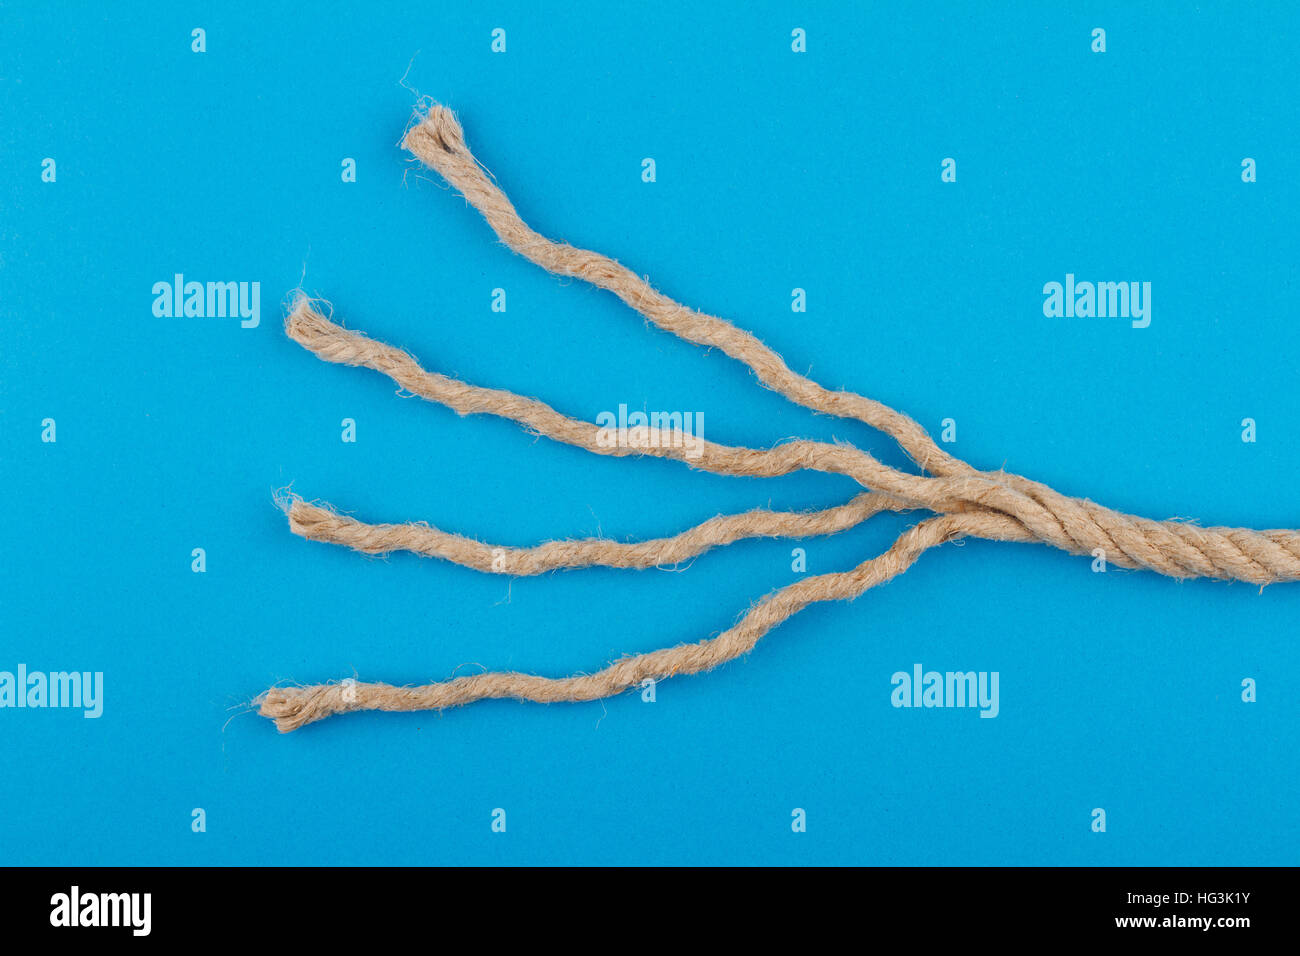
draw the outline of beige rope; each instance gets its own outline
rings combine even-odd
[[[887,466],[851,445],[798,440],[763,450],[729,446],[693,437],[694,449],[689,456],[683,436],[649,430],[647,442],[633,446],[602,444],[599,426],[566,417],[542,402],[503,390],[475,386],[423,369],[409,353],[333,323],[305,299],[299,300],[286,321],[287,335],[326,361],[370,368],[386,374],[405,390],[446,406],[461,415],[490,414],[519,422],[532,432],[606,456],[651,455],[679,460],[709,472],[744,477],[775,477],[806,469],[852,477],[865,487],[931,511],[949,513],[988,510],[1008,516],[1022,524],[1031,538],[1075,554],[1090,555],[1101,548],[1110,564],[1129,569],[1146,568],[1177,578],[1202,576],[1263,584],[1300,579],[1300,532],[1202,527],[1175,521],[1159,522],[1113,511],[1086,500],[1066,497],[1046,488],[1037,496],[998,482],[999,472],[938,476],[912,475]]]
[[[368,368],[384,373],[406,391],[450,408],[460,415],[487,414],[515,421],[532,432],[598,454],[618,457],[647,455],[679,460],[705,471],[741,477],[776,477],[807,469],[852,477],[865,487],[871,487],[936,510],[959,510],[980,486],[997,495],[1003,488],[983,478],[936,479],[910,475],[883,465],[869,455],[850,447],[800,439],[764,450],[723,445],[674,431],[645,428],[643,440],[635,444],[609,444],[601,440],[601,427],[564,416],[543,402],[499,389],[479,387],[423,369],[409,353],[333,323],[304,298],[299,299],[286,322],[287,335],[325,361]]]
[[[341,545],[372,555],[404,551],[445,560],[480,571],[515,576],[530,576],[556,570],[599,566],[639,569],[677,565],[711,549],[744,539],[780,537],[798,538],[833,534],[855,526],[884,510],[905,510],[907,505],[886,495],[865,491],[844,505],[815,512],[777,512],[759,509],[736,515],[720,515],[675,536],[627,544],[601,538],[547,542],[528,548],[494,546],[422,523],[368,524],[292,495],[285,504],[291,531],[307,539]]]
[[[464,195],[507,247],[554,274],[579,278],[616,295],[655,325],[694,343],[718,349],[749,366],[763,384],[804,407],[836,416],[860,420],[893,437],[922,469],[938,475],[981,475],[976,469],[940,448],[917,422],[884,404],[849,391],[832,391],[790,370],[780,356],[753,335],[720,318],[690,309],[653,288],[646,280],[609,257],[548,239],[529,227],[468,148],[462,128],[451,110],[432,102],[408,129],[402,145]],[[990,500],[987,505],[1024,519],[1032,512],[1038,520],[1028,525],[1041,539],[1076,554],[1103,549],[1111,562],[1127,567],[1145,567],[1178,577],[1205,576],[1265,583],[1296,579],[1300,568],[1300,538],[1292,531],[1255,532],[1244,529],[1203,529],[1177,522],[1155,522],[1107,509],[1090,501],[1068,497],[1042,484],[1007,472],[982,473],[1000,486],[1014,490],[1042,506],[1041,514],[1025,505],[1003,509]],[[1042,526],[1043,514],[1059,525],[1054,531]]]
[[[503,192],[491,179],[467,147],[462,128],[450,109],[431,103],[421,120],[409,128],[401,144],[463,194],[508,247],[550,272],[581,279],[613,293],[655,325],[694,343],[717,349],[749,366],[764,385],[809,408],[842,417],[855,418],[893,436],[922,468],[937,474],[970,472],[974,469],[945,453],[915,421],[880,403],[848,391],[833,392],[791,371],[780,357],[756,337],[724,320],[686,307],[651,287],[647,281],[609,257],[545,238],[525,224]]]
[[[515,672],[492,672],[413,687],[348,682],[301,687],[274,687],[262,695],[260,714],[273,719],[283,733],[331,715],[360,710],[404,711],[440,710],[488,698],[511,698],[544,703],[589,701],[613,695],[646,681],[706,671],[750,651],[768,631],[812,603],[852,599],[905,571],[927,549],[969,534],[1014,540],[1024,529],[1006,516],[987,514],[943,515],[926,520],[901,535],[889,550],[850,571],[804,578],[764,598],[735,625],[714,638],[623,658],[590,675],[550,678]]]
[[[755,511],[711,519],[676,536],[633,544],[597,539],[547,542],[531,548],[498,548],[421,523],[370,525],[293,496],[285,502],[291,529],[305,538],[341,544],[372,555],[405,549],[485,571],[517,575],[596,565],[640,568],[676,564],[713,547],[752,537],[793,537],[842,531],[883,510],[929,509],[937,514],[904,532],[889,550],[847,572],[807,577],[765,598],[732,627],[715,638],[624,658],[593,674],[554,679],[505,671],[412,687],[354,683],[272,688],[260,697],[260,711],[284,731],[348,710],[437,710],[491,697],[545,702],[594,700],[663,677],[706,671],[751,650],[770,629],[813,602],[851,599],[903,572],[927,549],[965,536],[1046,543],[1074,554],[1104,553],[1105,561],[1123,568],[1147,568],[1177,578],[1201,576],[1258,583],[1300,580],[1300,532],[1201,527],[1178,521],[1151,521],[1062,494],[1042,484],[1004,471],[982,472],[942,450],[917,422],[877,401],[846,391],[832,391],[791,371],[777,354],[752,335],[719,318],[685,308],[609,257],[547,239],[528,227],[468,149],[460,126],[449,110],[435,104],[406,131],[404,145],[466,196],[507,246],[551,272],[583,279],[615,294],[654,324],[694,343],[720,349],[750,367],[762,384],[815,411],[861,421],[893,437],[926,474],[914,475],[886,466],[854,446],[799,440],[764,450],[725,446],[693,436],[690,455],[684,434],[643,430],[644,442],[611,446],[601,441],[599,427],[566,417],[538,400],[471,385],[423,369],[410,354],[334,324],[305,299],[298,300],[285,325],[289,336],[326,361],[370,368],[384,373],[407,390],[465,415],[486,413],[513,420],[534,433],[605,455],[657,455],[720,474],[771,477],[807,468],[851,477],[871,490],[836,508],[802,513]]]
[[[810,409],[867,423],[893,437],[922,469],[941,476],[980,475],[973,467],[942,450],[916,421],[879,402],[848,391],[832,391],[790,370],[780,356],[754,336],[724,320],[683,306],[649,285],[647,281],[609,257],[545,238],[528,226],[467,147],[462,128],[450,109],[431,103],[407,130],[402,145],[459,190],[509,248],[555,274],[577,277],[613,293],[657,326],[696,344],[719,349],[750,367],[765,386]],[[1296,579],[1300,542],[1293,532],[1254,532],[1242,529],[1202,529],[1176,522],[1154,522],[1108,509],[1087,500],[1067,497],[1040,483],[1003,471],[982,474],[1042,506],[1030,528],[1040,539],[1071,552],[1089,554],[1101,547],[1112,562],[1125,567],[1145,567],[1178,577],[1205,576],[1247,580],[1259,583]],[[1031,509],[1024,505],[1002,511],[1024,518]],[[1041,525],[1044,520],[1057,522],[1055,531]]]

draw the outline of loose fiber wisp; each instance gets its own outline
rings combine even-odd
[[[493,697],[549,703],[591,701],[658,679],[706,671],[751,650],[768,631],[813,602],[852,599],[901,573],[930,548],[965,537],[1046,544],[1082,556],[1102,550],[1110,564],[1182,578],[1203,577],[1260,584],[1300,580],[1300,531],[1217,528],[1130,516],[1004,471],[981,471],[941,449],[918,423],[882,403],[849,391],[832,391],[792,371],[770,347],[728,322],[678,304],[619,263],[603,255],[545,238],[530,228],[466,145],[462,128],[450,110],[432,104],[407,130],[402,145],[461,193],[509,248],[554,274],[578,278],[613,293],[655,325],[695,344],[718,349],[749,367],[764,386],[815,412],[861,421],[894,438],[917,466],[917,473],[891,468],[853,446],[800,440],[763,450],[729,446],[692,438],[693,448],[680,434],[648,431],[632,447],[601,442],[598,426],[571,418],[536,399],[462,382],[423,368],[412,355],[330,321],[308,298],[297,300],[285,324],[289,337],[327,362],[373,369],[415,394],[465,415],[486,414],[513,420],[532,433],[605,455],[656,455],[722,475],[771,477],[808,469],[849,476],[868,489],[841,506],[814,512],[753,511],[714,518],[672,537],[628,544],[602,539],[555,541],[525,548],[496,547],[424,523],[368,524],[292,495],[283,503],[294,534],[372,554],[406,551],[439,558],[487,573],[524,576],[557,569],[590,567],[647,568],[672,564],[747,538],[823,536],[848,529],[885,510],[929,512],[881,554],[848,571],[807,577],[766,596],[726,631],[712,638],[620,659],[593,673],[558,678],[494,671],[416,687],[349,681],[308,686],[276,686],[259,696],[260,712],[285,733],[332,715],[361,710],[407,711],[438,710]]]

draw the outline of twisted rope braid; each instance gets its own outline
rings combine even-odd
[[[804,578],[764,598],[735,625],[714,638],[623,658],[592,674],[551,678],[515,672],[492,672],[413,687],[400,687],[379,683],[341,683],[299,687],[275,687],[263,693],[260,713],[274,719],[280,732],[288,732],[331,715],[360,710],[403,711],[440,710],[490,698],[509,698],[542,703],[589,701],[611,696],[650,680],[703,672],[749,652],[768,631],[814,602],[852,599],[907,570],[927,549],[969,534],[1013,540],[1024,531],[1014,520],[992,513],[936,516],[903,533],[887,551],[849,571]]]
[[[483,572],[523,577],[556,570],[591,567],[636,568],[672,567],[714,548],[753,538],[798,538],[833,534],[854,527],[882,511],[908,510],[904,503],[881,493],[863,492],[844,505],[813,512],[777,512],[759,509],[736,515],[719,515],[675,536],[625,544],[602,538],[547,542],[528,548],[494,546],[422,523],[368,524],[295,496],[289,498],[286,510],[291,531],[305,539],[342,545],[373,556],[403,550],[448,561]]]
[[[576,277],[613,293],[655,325],[693,343],[720,350],[749,367],[762,384],[812,411],[860,421],[894,438],[923,474],[894,470],[853,446],[801,440],[763,449],[726,446],[677,432],[642,429],[638,442],[610,445],[597,426],[570,418],[535,399],[469,384],[423,369],[412,355],[334,323],[305,299],[298,299],[286,322],[287,335],[325,361],[376,369],[412,393],[466,415],[489,414],[513,420],[529,431],[603,455],[651,455],[679,460],[703,470],[726,475],[773,477],[806,468],[850,477],[869,490],[836,508],[804,513],[758,510],[711,519],[675,536],[630,544],[598,539],[547,542],[530,548],[495,547],[421,523],[371,525],[293,496],[285,502],[291,530],[298,535],[375,555],[403,549],[481,570],[518,576],[589,566],[641,568],[678,564],[715,547],[754,537],[799,537],[840,532],[886,510],[924,509],[936,514],[905,531],[887,551],[850,571],[807,577],[766,597],[718,637],[624,658],[593,674],[554,678],[499,671],[412,687],[349,683],[272,688],[259,697],[260,711],[287,732],[329,715],[359,710],[439,710],[490,697],[540,702],[585,701],[610,696],[649,680],[709,670],[750,650],[768,631],[813,602],[852,599],[903,572],[928,549],[964,537],[1047,544],[1073,554],[1096,554],[1122,568],[1149,569],[1174,578],[1205,577],[1261,584],[1300,580],[1300,532],[1199,526],[1127,515],[1005,471],[981,471],[941,449],[918,423],[882,403],[848,391],[832,391],[793,371],[758,338],[715,316],[687,309],[611,258],[545,238],[527,226],[466,145],[463,132],[451,111],[434,103],[408,128],[402,144],[463,194],[508,247],[554,274]]]
[[[387,375],[403,389],[449,408],[461,415],[488,414],[518,422],[531,432],[599,454],[615,456],[646,455],[675,459],[709,472],[742,477],[776,477],[807,469],[851,477],[864,487],[890,495],[911,506],[945,514],[989,509],[1017,520],[1033,539],[1073,554],[1090,555],[1100,547],[1109,562],[1126,569],[1150,569],[1176,578],[1207,577],[1263,584],[1300,579],[1300,532],[1201,527],[1177,521],[1160,522],[1117,512],[1083,499],[1068,498],[1043,485],[1035,495],[999,482],[1002,473],[973,471],[942,476],[913,475],[890,467],[851,445],[798,440],[762,450],[730,446],[675,432],[645,429],[644,441],[624,445],[602,442],[599,426],[569,418],[540,401],[503,390],[475,386],[423,369],[411,354],[331,322],[306,299],[299,299],[285,324],[288,336],[327,362],[371,368]]]
[[[507,247],[554,274],[579,278],[614,294],[656,326],[693,343],[720,350],[749,367],[761,383],[806,408],[839,417],[859,420],[894,438],[922,470],[936,475],[984,477],[1042,506],[1040,512],[1026,504],[998,509],[1025,520],[1030,514],[1057,527],[1028,525],[1042,540],[1077,554],[1105,549],[1108,560],[1125,567],[1144,567],[1177,577],[1208,577],[1246,580],[1262,584],[1296,579],[1300,571],[1300,541],[1295,532],[1216,528],[1204,529],[1177,522],[1157,522],[1117,512],[1083,499],[1070,498],[1038,482],[1005,472],[982,473],[943,450],[916,421],[884,404],[849,391],[832,391],[790,370],[780,356],[753,335],[720,318],[690,309],[653,288],[646,280],[609,257],[548,239],[529,227],[468,148],[462,128],[450,109],[431,103],[420,118],[409,127],[402,145],[464,195]]]

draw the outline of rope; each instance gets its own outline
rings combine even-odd
[[[547,239],[529,227],[469,149],[452,111],[433,103],[406,131],[403,145],[460,191],[509,248],[552,273],[581,279],[613,293],[658,327],[698,345],[719,349],[749,367],[764,386],[813,411],[863,422],[895,439],[922,474],[891,468],[851,445],[798,440],[763,450],[729,446],[678,433],[641,429],[637,440],[610,445],[597,426],[567,417],[539,400],[468,384],[425,369],[410,354],[334,323],[304,297],[296,302],[286,322],[287,335],[325,361],[379,370],[408,391],[465,415],[489,414],[515,421],[530,432],[601,454],[665,456],[720,475],[773,477],[807,469],[848,476],[870,490],[835,508],[811,512],[753,511],[713,518],[675,536],[630,544],[598,539],[548,542],[529,548],[500,548],[420,523],[368,524],[292,495],[283,501],[292,532],[309,539],[339,544],[371,555],[406,550],[488,572],[518,576],[592,566],[642,568],[672,565],[746,538],[832,534],[860,524],[881,511],[928,510],[935,515],[908,529],[882,554],[849,571],[804,578],[764,598],[729,629],[714,638],[623,658],[592,674],[555,678],[497,671],[412,687],[355,682],[272,688],[259,697],[260,711],[286,732],[331,715],[359,710],[438,710],[492,697],[547,702],[599,700],[651,680],[710,670],[751,650],[768,631],[813,602],[852,599],[907,570],[927,549],[965,537],[1048,544],[1073,554],[1096,554],[1118,567],[1153,570],[1174,578],[1206,577],[1260,584],[1300,580],[1300,531],[1202,527],[1179,521],[1156,521],[1115,511],[1006,471],[981,471],[941,449],[918,423],[887,405],[849,391],[832,391],[790,370],[779,355],[751,334],[722,319],[680,305],[610,257]]]

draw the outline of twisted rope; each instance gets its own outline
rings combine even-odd
[[[751,537],[797,537],[841,532],[884,510],[926,509],[936,514],[905,531],[886,552],[848,571],[805,578],[764,598],[728,630],[711,639],[624,658],[593,674],[554,679],[511,672],[489,673],[412,687],[349,683],[271,688],[260,697],[260,712],[285,732],[330,715],[358,710],[427,710],[504,697],[541,702],[595,700],[653,680],[708,670],[747,652],[772,628],[813,602],[852,599],[907,570],[927,549],[967,536],[1047,544],[1076,555],[1103,552],[1107,561],[1123,568],[1145,568],[1176,578],[1204,577],[1260,583],[1300,580],[1300,531],[1201,527],[1128,515],[1005,471],[982,472],[941,449],[917,422],[881,403],[849,391],[833,391],[791,371],[776,353],[751,334],[715,316],[688,309],[609,257],[545,238],[529,227],[468,149],[460,125],[448,109],[435,104],[407,130],[403,145],[460,191],[508,247],[556,275],[578,277],[614,294],[657,326],[695,344],[716,348],[748,366],[764,386],[813,411],[861,421],[892,437],[920,468],[919,475],[888,467],[852,445],[799,440],[764,450],[729,446],[678,433],[641,429],[641,441],[616,446],[600,441],[600,428],[565,416],[538,400],[469,384],[423,369],[411,354],[337,325],[305,299],[297,301],[286,322],[287,335],[326,361],[375,369],[415,394],[465,415],[490,414],[515,421],[531,432],[599,454],[665,456],[717,474],[772,477],[806,468],[850,477],[869,490],[839,507],[813,512],[754,511],[712,519],[672,537],[630,544],[598,539],[547,542],[531,548],[495,547],[421,523],[371,525],[293,496],[285,504],[293,533],[375,555],[403,549],[488,572],[521,575],[597,565],[642,568],[676,564],[713,548]]]
[[[678,565],[713,548],[752,538],[798,538],[833,534],[854,527],[882,511],[901,511],[908,507],[902,502],[881,493],[863,492],[844,505],[814,512],[780,512],[758,509],[738,515],[719,515],[675,536],[625,544],[602,538],[548,542],[526,548],[496,546],[438,529],[426,523],[368,524],[292,495],[286,508],[291,532],[310,540],[341,545],[372,555],[403,551],[441,559],[483,572],[523,577],[561,569],[600,567],[640,569]]]
[[[346,683],[268,689],[261,699],[261,714],[274,718],[279,731],[287,732],[328,716],[360,710],[402,711],[439,710],[491,698],[511,698],[542,703],[589,701],[611,696],[650,680],[704,672],[750,651],[768,631],[814,602],[852,599],[907,570],[927,549],[969,534],[1010,539],[1024,531],[1010,518],[992,513],[936,516],[908,529],[887,551],[849,571],[804,578],[764,598],[735,625],[714,638],[623,658],[592,674],[551,678],[515,672],[492,672],[413,687],[400,687],[379,683]]]
[[[503,390],[474,386],[425,369],[408,353],[332,322],[306,299],[299,299],[285,323],[288,336],[327,362],[371,368],[386,375],[405,390],[452,409],[460,415],[489,414],[517,422],[531,432],[599,454],[615,456],[646,455],[675,459],[709,472],[740,477],[775,477],[806,469],[851,477],[864,487],[884,493],[914,507],[944,513],[988,510],[1008,516],[1020,523],[1031,538],[1074,554],[1089,555],[1102,548],[1109,563],[1128,569],[1149,569],[1176,578],[1207,577],[1263,584],[1300,579],[1300,532],[1200,527],[1177,521],[1155,521],[1114,511],[1084,499],[1070,498],[1038,484],[1036,494],[1001,482],[1004,473],[975,471],[937,476],[914,475],[890,467],[851,445],[798,440],[763,450],[731,446],[693,437],[674,432],[645,429],[644,441],[612,445],[602,441],[599,426],[567,417],[540,401]]]
[[[1078,554],[1104,549],[1110,561],[1126,567],[1144,567],[1177,577],[1209,577],[1246,580],[1263,584],[1300,577],[1300,540],[1295,532],[1215,528],[1203,529],[1177,522],[1157,522],[1117,512],[1086,500],[1067,497],[1043,484],[1006,472],[982,473],[943,450],[916,421],[882,403],[848,391],[832,391],[790,370],[779,356],[755,336],[718,317],[690,309],[653,288],[647,281],[608,256],[547,239],[528,226],[466,145],[463,131],[452,111],[438,104],[430,104],[422,119],[408,129],[402,145],[459,191],[509,248],[552,273],[579,278],[614,294],[656,326],[693,343],[719,349],[750,368],[761,383],[808,409],[863,422],[894,438],[923,471],[945,476],[982,476],[1040,506],[1037,510],[1027,503],[1005,507],[990,500],[987,505],[1024,520],[1039,539]]]

